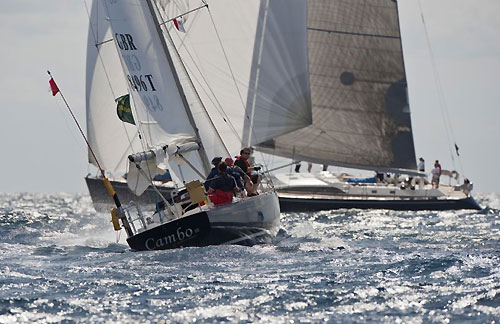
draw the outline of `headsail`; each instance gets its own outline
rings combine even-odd
[[[375,169],[391,168],[416,169],[416,164],[409,107],[407,97],[407,89],[400,36],[397,6],[396,0],[309,0],[308,5],[308,43],[309,67],[313,109],[313,124],[307,127],[267,142],[259,148],[269,153],[306,161],[358,168]]]
[[[103,1],[93,1],[91,10],[88,35],[86,78],[86,109],[87,131],[88,140],[103,168],[108,172],[121,176],[127,171],[127,155],[141,150],[136,127],[132,125],[123,123],[117,116],[115,99],[128,93],[127,85],[123,77],[119,57],[114,44],[110,41],[113,37],[110,29]],[[89,152],[89,162],[95,164]]]
[[[241,146],[263,141],[305,126],[311,123],[311,103],[308,76],[306,26],[306,0],[233,0],[231,1],[210,1],[208,10],[202,9],[184,16],[184,27],[187,33],[181,33],[174,30],[172,36],[202,98],[207,109],[230,152],[238,152]],[[175,1],[163,2],[165,19],[169,19],[200,6],[200,0],[183,1],[181,6]]]

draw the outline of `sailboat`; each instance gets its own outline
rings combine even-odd
[[[275,184],[279,194],[281,211],[310,211],[340,208],[379,208],[407,210],[481,209],[470,194],[473,186],[467,179],[454,185],[441,184],[438,188],[426,183],[424,174],[417,170],[399,22],[397,1],[389,0],[366,1],[362,0],[312,0],[307,2],[308,51],[313,121],[311,125],[277,137],[255,146],[262,152],[295,160],[361,170],[371,170],[380,174],[392,174],[391,181],[377,181],[376,176],[369,181],[344,174],[337,175],[327,171],[309,173],[305,172],[275,173]]]
[[[279,226],[279,202],[271,180],[265,172],[258,195],[233,197],[230,203],[218,206],[208,199],[201,185],[210,171],[210,159],[217,156],[226,157],[242,148],[242,134],[257,134],[261,142],[305,126],[311,123],[309,84],[307,78],[307,45],[305,27],[305,1],[296,1],[283,11],[285,0],[215,2],[209,6],[204,2],[186,2],[186,6],[173,5],[171,1],[135,0],[93,1],[88,41],[96,52],[89,51],[87,62],[87,117],[89,145],[94,148],[94,154],[89,154],[89,161],[109,174],[126,172],[127,188],[134,194],[118,205],[116,197],[122,193],[110,189],[109,185],[99,187],[89,185],[90,197],[104,196],[96,190],[107,191],[117,206],[111,213],[115,230],[125,229],[129,245],[136,250],[166,249],[183,246],[202,246],[212,244],[254,244],[267,241],[275,235]],[[119,120],[114,109],[116,98],[122,98],[128,93],[134,125]],[[172,180],[167,194],[154,182],[154,175],[169,171]],[[218,47],[212,52],[207,50],[209,26],[215,31]],[[170,28],[173,22],[189,32],[173,41]],[[141,195],[149,188],[154,192],[153,203],[140,199]],[[264,89],[252,86],[260,78],[269,85]],[[253,100],[250,114],[242,101]],[[116,178],[110,182],[114,185],[124,181]],[[235,41],[235,46],[224,47],[227,42]],[[187,60],[195,54],[200,60]],[[296,16],[295,22],[287,19]],[[240,24],[243,17],[247,24]],[[233,88],[235,95],[227,88]]]

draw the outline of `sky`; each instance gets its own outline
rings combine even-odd
[[[444,169],[456,168],[474,183],[476,193],[500,192],[498,164],[500,160],[500,44],[500,0],[399,0],[400,19],[412,117],[416,154],[426,160],[428,170],[434,160],[439,159]],[[81,125],[85,130],[85,65],[88,16],[84,0],[17,0],[13,1],[0,1],[0,61],[2,65],[0,84],[2,103],[2,124],[0,128],[1,155],[0,166],[0,192],[54,192],[87,193],[83,176],[96,170],[88,166],[86,146],[60,97],[53,97],[49,91],[47,69],[51,72]],[[452,162],[449,142],[456,142],[460,149],[460,162],[455,157],[455,168]],[[449,121],[452,131],[446,132],[443,114]]]

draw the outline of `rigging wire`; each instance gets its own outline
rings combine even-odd
[[[200,96],[184,63],[176,46],[166,26],[165,26],[163,33],[166,37],[175,53],[178,60],[189,82],[188,82],[191,89],[194,93],[198,101],[202,108],[205,115],[210,123],[211,127],[215,131],[220,142],[226,153],[229,155],[229,151],[214,123],[206,107],[202,101]],[[162,21],[159,26],[165,25],[168,21],[170,21],[176,18],[165,21],[164,20],[161,14],[159,15]],[[208,7],[207,3],[205,5],[196,9],[186,12],[189,13],[202,8]],[[160,11],[156,2],[155,1],[156,8],[159,13]]]
[[[242,141],[241,137],[232,123],[229,117],[223,108],[215,93],[213,89],[210,85],[204,74],[201,70],[195,59],[192,55],[190,51],[188,50],[187,45],[184,45],[184,41],[179,37],[179,40],[181,43],[179,47],[184,47],[186,52],[197,71],[201,77],[204,83],[209,90],[210,94],[207,91],[202,85],[202,83],[188,66],[185,68],[191,73],[188,73],[200,86],[203,91],[207,97],[213,105],[223,120],[228,126],[235,137],[239,139],[240,143]],[[179,58],[184,62],[186,61]]]
[[[454,133],[449,115],[447,106],[441,81],[439,75],[437,67],[433,50],[431,44],[427,26],[424,17],[423,8],[422,10],[421,0],[417,0],[424,29],[424,33],[426,41],[429,51],[433,74],[436,84],[437,89],[437,93],[439,100],[441,111],[441,113],[444,125],[449,148],[453,166],[456,169],[454,155],[452,147],[454,146],[456,150],[457,157],[458,163],[459,161],[460,172],[463,173],[463,169],[460,157],[458,153],[458,146],[457,146]]]
[[[218,40],[220,46],[224,55],[224,58],[228,67],[232,80],[234,84],[240,100],[245,116],[248,120],[250,117],[246,113],[246,106],[243,100],[240,89],[239,89],[237,81],[231,66],[228,56],[221,39],[220,34],[215,23],[214,19],[209,7],[207,6],[208,13]],[[260,152],[262,160],[266,169],[269,169],[265,161],[264,156],[262,152]],[[254,132],[251,125],[251,127],[249,127],[250,137],[251,138]],[[267,0],[266,5],[266,9],[269,5],[269,0]],[[241,137],[240,141],[243,145]]]

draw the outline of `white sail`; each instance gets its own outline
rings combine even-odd
[[[134,117],[148,148],[166,145],[174,146],[192,142],[199,142],[194,122],[191,118],[190,113],[183,99],[183,94],[172,66],[168,52],[165,47],[148,1],[132,0],[114,1],[110,0],[105,2],[110,24],[117,49],[120,54],[123,70],[135,106]],[[191,152],[190,161],[196,169],[205,170],[208,161],[200,156],[198,152]],[[185,174],[189,167],[184,166],[184,170],[172,170],[183,180],[189,180],[193,177],[193,173]]]
[[[308,78],[306,24],[306,0],[301,0],[214,0],[208,2],[209,7],[198,10],[182,17],[185,33],[175,29],[172,22],[168,23],[172,37],[196,86],[204,104],[230,152],[237,152],[241,147],[263,141],[305,126],[311,123],[311,104]],[[203,5],[200,0],[162,2],[165,21]],[[193,115],[201,115],[201,111],[194,107]],[[204,131],[200,125],[200,132]]]
[[[115,99],[128,93],[127,85],[123,77],[119,56],[112,41],[112,35],[102,1],[93,1],[91,9],[87,49],[86,86],[86,108],[87,134],[89,142],[102,168],[106,171],[121,177],[127,171],[127,155],[142,150],[137,134],[137,128],[133,125],[122,122],[117,116]],[[89,151],[89,163],[96,164]]]

